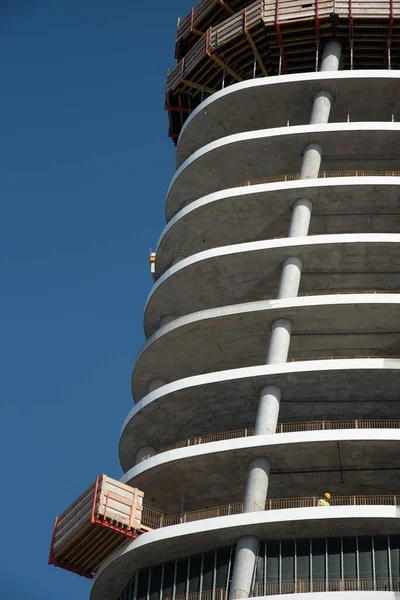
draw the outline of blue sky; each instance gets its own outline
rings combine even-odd
[[[0,507],[2,517],[0,597],[9,600],[88,600],[90,581],[46,565],[54,517],[63,510],[102,472],[118,478],[121,474],[117,453],[121,424],[132,405],[130,378],[134,357],[144,340],[142,324],[144,302],[151,286],[148,261],[150,247],[155,247],[164,223],[165,194],[174,171],[174,148],[167,136],[167,115],[163,109],[166,72],[173,64],[176,21],[191,9],[190,0],[139,2],[135,0],[4,0],[0,1],[0,147],[1,391],[0,449],[2,461]]]

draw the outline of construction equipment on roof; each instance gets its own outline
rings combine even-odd
[[[168,74],[165,107],[169,115],[169,135],[175,143],[186,119],[205,97],[233,83],[265,76],[318,71],[321,45],[328,39],[335,36],[343,41],[343,69],[396,68],[400,67],[400,28],[395,28],[395,18],[400,15],[400,0],[337,0],[257,0],[251,3],[245,0],[201,0],[178,25],[176,48],[177,66]]]
[[[55,521],[49,559],[49,563],[86,577],[91,578],[103,560],[119,547],[150,529],[142,524],[143,500],[143,492],[112,479],[103,474],[96,478],[95,482],[65,511]]]

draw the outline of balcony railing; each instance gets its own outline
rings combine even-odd
[[[400,420],[357,420],[337,421],[324,420],[320,421],[279,423],[277,424],[275,433],[281,433],[326,430],[351,429],[400,429]],[[161,449],[153,453],[143,456],[141,460],[144,461],[151,457],[171,450],[214,442],[254,436],[254,428],[246,428],[237,430],[207,435],[188,438],[175,444]],[[271,427],[266,429],[266,434],[273,434],[273,424]]]
[[[343,170],[341,171],[320,171],[318,178],[348,177],[362,177],[367,176],[390,177],[400,176],[400,171],[379,171],[357,170]],[[246,180],[237,187],[271,183],[300,180],[300,173],[287,174],[267,177],[262,179]]]
[[[341,591],[389,591],[400,592],[400,579],[395,577],[390,578],[349,578],[313,580],[303,579],[298,579],[294,581],[271,581],[256,583],[251,587],[251,591],[249,597],[246,591],[239,588],[235,594],[236,598],[255,597],[274,595],[300,593],[315,593]],[[213,590],[206,590],[185,594],[175,596],[175,600],[227,600],[228,596],[228,588],[220,588]],[[163,600],[172,600],[172,598],[166,598]]]
[[[142,524],[153,529],[179,524],[218,517],[241,514],[243,513],[243,503],[235,503],[222,506],[193,511],[171,515],[167,515],[161,511],[145,505],[143,507],[142,520]],[[394,495],[373,495],[369,496],[361,495],[354,495],[352,496],[341,496],[333,497],[330,502],[330,506],[322,506],[320,510],[329,510],[330,507],[339,506],[400,506],[400,496]],[[321,498],[317,496],[310,497],[288,498],[268,499],[264,507],[254,506],[255,511],[283,510],[297,508],[306,508],[317,507]]]

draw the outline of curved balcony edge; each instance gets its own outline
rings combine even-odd
[[[176,276],[187,276],[188,269],[207,263],[208,261],[225,260],[224,269],[228,267],[228,261],[239,259],[241,255],[249,257],[249,260],[254,260],[258,252],[268,252],[270,256],[269,272],[274,267],[279,267],[285,259],[293,255],[298,256],[307,263],[308,270],[316,267],[320,262],[320,253],[322,248],[330,245],[337,250],[340,244],[349,247],[354,244],[354,249],[361,248],[362,244],[400,244],[400,233],[377,233],[353,234],[334,234],[272,239],[229,245],[203,251],[190,256],[180,261],[165,272],[157,281],[151,290],[145,306],[145,335],[152,334],[157,329],[155,321],[156,315],[150,320],[150,309],[154,310],[151,305],[158,294],[163,294],[162,286],[174,280],[174,298],[177,294],[177,287]],[[331,251],[325,259],[325,271],[335,256]],[[172,313],[165,301],[164,315],[160,313],[159,318]],[[196,312],[196,306],[187,312]],[[183,298],[182,303],[187,301],[187,294]],[[217,286],[211,285],[209,293]],[[316,253],[314,257],[308,255],[314,251]],[[199,274],[196,275],[197,282],[199,282]],[[386,252],[383,257],[389,259]],[[278,282],[274,282],[277,290]],[[264,255],[261,262],[265,263]],[[207,271],[204,277],[207,277]]]
[[[228,203],[237,202],[243,203],[252,202],[260,196],[260,213],[263,209],[267,197],[273,198],[273,203],[268,206],[270,212],[278,204],[286,202],[289,210],[297,199],[304,194],[313,202],[318,210],[324,209],[325,195],[332,193],[335,197],[336,204],[341,191],[345,194],[347,203],[354,198],[349,198],[348,189],[355,190],[359,189],[361,193],[369,188],[381,187],[383,190],[400,185],[400,177],[394,176],[374,176],[366,175],[362,177],[354,176],[317,178],[313,180],[296,180],[254,184],[250,186],[245,185],[214,192],[194,201],[180,210],[165,226],[158,241],[156,267],[157,282],[171,266],[173,260],[181,250],[182,243],[174,249],[174,238],[179,234],[180,227],[185,228],[180,237],[189,243],[193,235],[199,228],[199,214],[206,210],[207,220],[213,211],[223,210],[225,217],[229,212]],[[182,258],[187,258],[200,250],[190,248]],[[215,245],[204,248],[208,250],[212,247],[219,247],[220,243],[215,241]],[[330,197],[325,201],[331,205]],[[253,216],[255,221],[258,222],[257,215]],[[252,240],[239,240],[246,243]],[[147,302],[153,292],[151,289]]]
[[[135,453],[134,446],[140,447],[150,444],[149,438],[152,434],[159,444],[172,443],[168,436],[169,430],[164,427],[165,414],[175,419],[178,414],[185,421],[186,434],[191,435],[187,427],[187,418],[193,419],[193,435],[199,432],[199,424],[206,415],[208,419],[215,410],[215,401],[223,395],[230,398],[232,415],[223,412],[219,430],[230,427],[230,415],[233,420],[240,405],[243,417],[254,423],[256,408],[256,400],[261,389],[268,384],[279,385],[287,395],[304,389],[309,399],[314,398],[323,380],[329,387],[329,394],[342,394],[345,389],[347,397],[356,399],[361,382],[368,386],[368,397],[372,399],[376,396],[376,401],[398,398],[400,383],[397,373],[400,368],[400,360],[384,358],[353,358],[351,359],[330,359],[284,363],[273,365],[262,365],[221,371],[189,377],[166,384],[148,394],[132,407],[123,424],[120,439],[120,459],[123,468],[132,466],[130,456]],[[246,401],[243,406],[243,397],[253,398],[253,402]],[[203,415],[196,420],[194,416],[200,412]],[[151,428],[145,428],[145,423],[151,423]],[[160,434],[164,431],[164,437]]]
[[[267,452],[273,466],[279,458],[280,453],[285,452],[285,460],[289,462],[298,463],[300,458],[297,452],[301,452],[300,445],[304,445],[304,451],[307,452],[307,445],[313,444],[324,445],[328,448],[329,443],[352,442],[356,443],[373,442],[390,442],[395,443],[400,441],[400,426],[398,430],[388,429],[375,429],[371,430],[359,429],[343,429],[316,431],[268,434],[213,442],[165,451],[147,459],[129,469],[120,479],[122,483],[135,486],[135,479],[147,472],[183,461],[194,459],[206,458],[212,461],[214,456],[219,454],[240,453],[246,454],[247,460]],[[194,460],[192,467],[196,467]]]
[[[304,340],[308,335],[326,335],[325,356],[379,356],[392,355],[385,350],[388,343],[392,346],[396,339],[394,323],[400,322],[400,293],[364,293],[332,294],[299,296],[286,299],[261,300],[206,309],[182,316],[161,327],[144,344],[137,355],[132,374],[132,392],[134,397],[140,399],[147,393],[153,379],[174,380],[215,370],[215,366],[225,369],[262,363],[269,340],[269,331],[274,320],[288,318],[296,329],[296,344],[292,344],[290,357],[308,358],[301,346],[300,338]],[[338,333],[349,336],[339,347],[336,342],[330,345],[329,334],[336,337]],[[321,357],[320,346],[316,341],[316,346],[309,345],[308,357]],[[196,347],[196,362],[188,365],[187,358]],[[364,341],[358,346],[358,355],[351,344],[362,336]],[[371,338],[366,353],[365,346],[368,334]],[[371,330],[371,320],[374,320],[375,330]],[[171,358],[171,348],[175,349]]]
[[[389,139],[388,132],[397,137],[400,131],[400,123],[389,121],[361,121],[333,123],[298,125],[242,132],[226,136],[203,146],[187,158],[175,173],[168,189],[166,203],[166,217],[168,221],[184,206],[206,194],[237,185],[240,181],[278,174],[280,165],[284,156],[287,172],[294,172],[299,165],[300,158],[305,146],[309,143],[315,142],[321,144],[329,141],[328,154],[331,162],[343,157],[343,145],[348,146],[350,142],[346,137],[350,135],[353,142],[352,157],[356,148],[358,154],[364,148],[363,161],[374,158],[379,164],[379,156],[384,153],[388,161],[398,160],[398,139]],[[256,160],[262,150],[265,161]],[[384,142],[377,133],[386,134]],[[325,165],[326,155],[323,168],[329,168],[329,162]],[[370,168],[378,168],[370,164]],[[339,168],[345,168],[341,163]],[[364,168],[359,163],[358,168]],[[204,178],[205,170],[208,176]],[[389,171],[391,166],[387,162]],[[358,131],[358,136],[353,135]]]
[[[272,535],[278,539],[282,539],[293,534],[293,527],[296,527],[296,535],[309,537],[314,535],[323,536],[329,532],[332,536],[336,529],[340,533],[345,529],[348,535],[362,535],[376,529],[381,534],[390,533],[400,533],[399,509],[393,506],[342,506],[344,507],[286,509],[271,511],[262,511],[214,518],[171,526],[151,531],[140,536],[135,540],[126,544],[107,558],[96,573],[91,592],[90,600],[114,600],[127,583],[135,570],[158,562],[161,550],[165,561],[195,552],[200,552],[222,546],[244,535],[256,535],[262,539]]]
[[[292,105],[299,101],[298,86],[304,84],[313,95],[321,88],[336,95],[338,84],[346,84],[351,90],[352,95],[359,93],[360,84],[365,81],[375,83],[379,91],[383,80],[396,80],[400,78],[400,72],[395,70],[370,69],[365,71],[357,70],[350,70],[300,73],[296,74],[286,74],[279,77],[268,77],[257,78],[235,83],[216,92],[204,100],[200,105],[195,108],[183,125],[177,144],[177,167],[200,145],[192,142],[199,139],[204,142],[205,134],[202,130],[203,122],[202,115],[210,120],[213,116],[216,120],[221,112],[226,115],[226,107],[232,104],[234,94],[239,96],[243,104],[244,93],[248,92],[253,96],[260,91],[269,95],[268,109],[271,110],[271,97],[274,93],[276,88],[277,100],[282,101],[282,96],[289,96],[284,104]],[[272,110],[276,113],[276,106],[272,103]],[[224,119],[224,129],[229,126]],[[306,110],[309,111],[309,103]]]

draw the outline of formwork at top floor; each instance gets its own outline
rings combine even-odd
[[[397,20],[400,16],[400,1],[394,0],[355,1],[351,0],[315,0],[306,4],[301,0],[258,0],[250,4],[239,0],[202,0],[178,25],[176,52],[178,64],[168,75],[167,83],[166,104],[170,121],[169,136],[176,142],[183,124],[190,113],[205,97],[232,83],[257,77],[314,71],[318,70],[323,46],[326,40],[332,37],[340,39],[343,45],[342,69],[400,68],[400,28]],[[228,11],[235,13],[227,17]]]

